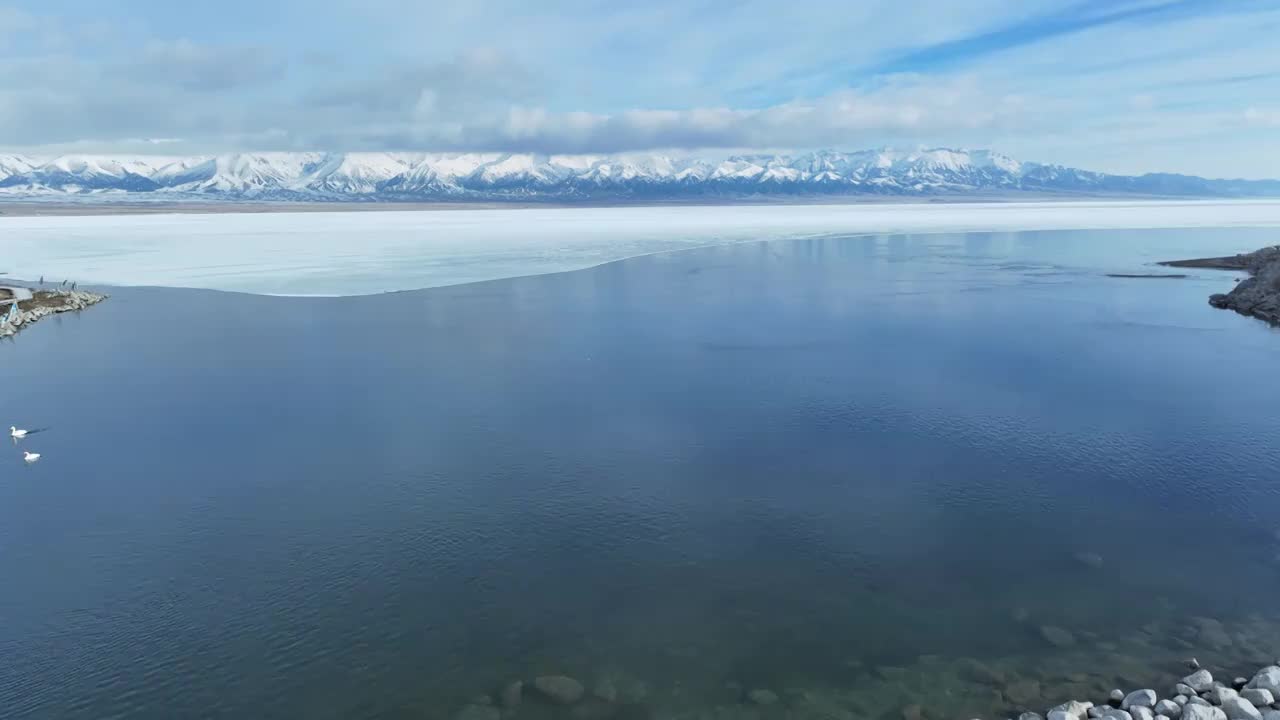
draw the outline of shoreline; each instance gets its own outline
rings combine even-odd
[[[1211,202],[1275,202],[1277,198],[1233,198],[1071,193],[992,193],[957,196],[901,196],[895,195],[729,198],[698,198],[643,201],[587,200],[576,202],[546,201],[396,201],[344,200],[325,201],[305,200],[169,200],[110,199],[90,200],[0,198],[0,217],[108,216],[170,214],[248,214],[358,212],[414,212],[491,210],[704,207],[878,206],[884,205],[959,206],[979,204],[1078,203],[1113,202],[1164,203]]]
[[[34,290],[20,286],[0,285],[0,338],[8,338],[15,335],[23,329],[46,317],[64,312],[79,311],[105,300],[107,295],[80,290]]]
[[[1159,262],[1166,267],[1211,269],[1241,272],[1247,272],[1250,276],[1240,281],[1230,292],[1210,295],[1208,303],[1215,308],[1232,310],[1240,314],[1262,320],[1274,327],[1280,327],[1280,246],[1272,246],[1252,252],[1231,256]]]

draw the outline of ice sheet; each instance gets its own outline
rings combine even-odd
[[[732,242],[826,235],[1048,229],[1280,226],[1280,201],[1164,202],[1102,201],[1073,203],[897,204],[442,210],[411,211],[0,217],[0,271],[17,278],[73,279],[85,283],[187,287],[269,294],[312,295],[360,295],[579,269],[638,255]]]

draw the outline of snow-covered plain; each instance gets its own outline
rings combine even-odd
[[[519,209],[489,210],[9,217],[0,219],[0,270],[16,278],[74,279],[89,284],[171,286],[283,295],[361,295],[580,269],[633,256],[743,241],[843,235],[975,231],[1220,227],[1280,227],[1280,201],[1100,202],[1063,203],[895,204]]]

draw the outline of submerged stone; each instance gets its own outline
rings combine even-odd
[[[1076,641],[1074,636],[1067,630],[1055,626],[1045,625],[1040,627],[1040,633],[1044,639],[1056,647],[1063,648],[1069,647],[1074,645]]]
[[[585,692],[585,687],[578,681],[568,676],[542,676],[535,679],[534,686],[543,695],[554,702],[567,705],[572,704],[580,700]]]

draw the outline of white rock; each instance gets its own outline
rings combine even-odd
[[[1187,696],[1196,694],[1195,690],[1185,683],[1180,682],[1176,684],[1174,689],[1176,694]]]
[[[1256,707],[1268,706],[1275,702],[1275,697],[1272,691],[1261,688],[1248,688],[1240,692],[1240,697],[1246,699]]]
[[[1225,704],[1229,699],[1238,698],[1238,692],[1231,688],[1219,685],[1212,688],[1207,694],[1207,698],[1212,704],[1220,706]]]
[[[1094,719],[1102,717],[1102,712],[1100,708],[1095,706],[1090,708],[1087,712],[1088,718]]]
[[[1151,708],[1156,704],[1158,697],[1155,691],[1150,689],[1142,689],[1131,692],[1124,697],[1121,705],[1122,709],[1130,709],[1136,706]]]
[[[1196,693],[1208,691],[1213,688],[1213,678],[1210,672],[1204,669],[1200,669],[1182,679],[1182,683],[1188,686]]]
[[[1146,706],[1136,705],[1130,707],[1129,711],[1134,720],[1154,720],[1154,714],[1151,708]]]
[[[1264,689],[1268,690],[1275,696],[1280,696],[1280,666],[1269,666],[1261,670],[1247,683],[1246,687],[1250,689]]]
[[[1086,716],[1089,709],[1093,707],[1092,703],[1084,703],[1073,700],[1054,707],[1050,709],[1050,713],[1058,711],[1066,712],[1076,718],[1082,718]]]
[[[1271,710],[1263,713],[1263,720],[1280,720],[1280,708],[1275,710]]]
[[[1239,695],[1226,698],[1222,705],[1222,709],[1225,713],[1228,720],[1262,720],[1262,714],[1253,704]]]
[[[1076,715],[1064,710],[1052,710],[1047,713],[1046,720],[1079,720],[1079,716]]]
[[[1187,706],[1195,705],[1204,706],[1212,706],[1210,702],[1198,696],[1191,696],[1184,706],[1184,711]]]
[[[1214,709],[1207,704],[1188,703],[1183,709],[1182,720],[1214,720]]]
[[[1182,706],[1186,705],[1188,701],[1188,696],[1183,694],[1179,694],[1174,697],[1173,700],[1177,705]]]
[[[1171,718],[1177,718],[1181,713],[1181,705],[1172,700],[1162,699],[1155,704],[1153,709],[1155,713]]]
[[[1111,707],[1103,708],[1101,717],[1105,718],[1110,717],[1118,718],[1121,720],[1133,720],[1133,716],[1129,712],[1122,709]]]

